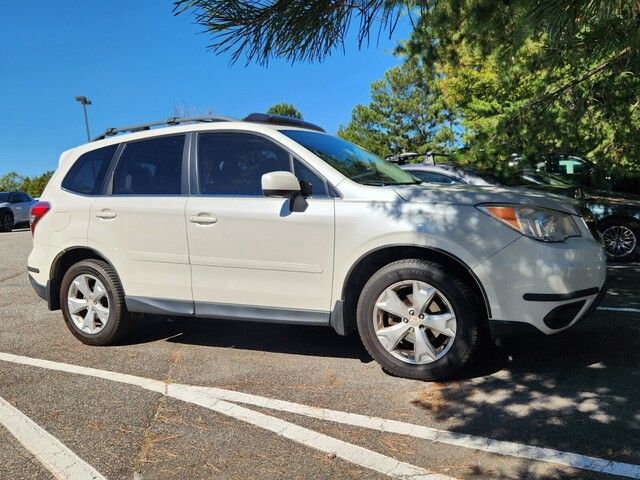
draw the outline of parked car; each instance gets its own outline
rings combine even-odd
[[[483,186],[521,186],[543,190],[577,199],[589,210],[596,228],[602,237],[607,253],[612,260],[629,261],[640,258],[640,196],[586,189],[572,184],[565,179],[541,172],[516,170],[501,174],[486,172],[450,165],[407,164],[400,167],[426,182],[465,184]]]
[[[23,192],[14,191],[12,192],[0,192],[0,232],[9,232],[17,225],[22,223],[25,224],[29,222],[30,218],[30,208],[35,202],[29,195]]]
[[[512,161],[516,161],[523,168],[532,167],[537,171],[564,178],[573,185],[596,190],[636,194],[640,194],[640,177],[627,175],[621,176],[615,172],[609,171],[594,163],[575,155],[559,153],[552,153],[541,156],[530,165],[517,156],[512,157]]]
[[[167,120],[170,127],[151,129],[159,123],[109,130],[97,140],[62,153],[57,170],[32,211],[33,248],[27,263],[32,286],[52,310],[60,309],[71,332],[84,343],[104,346],[124,337],[132,325],[131,312],[329,326],[342,335],[357,329],[367,350],[388,372],[409,378],[432,379],[448,377],[470,362],[486,331],[500,337],[515,331],[556,333],[570,327],[596,307],[605,291],[606,256],[570,199],[513,189],[426,185],[411,174],[310,123],[271,115],[253,114],[240,121],[217,117]],[[237,335],[251,335],[251,326],[240,322]]]

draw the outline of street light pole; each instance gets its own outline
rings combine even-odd
[[[87,139],[90,143],[90,135],[88,119],[87,110],[87,105],[92,105],[92,102],[85,96],[77,96],[76,95],[75,100],[82,104],[83,107],[85,124],[87,136]]]

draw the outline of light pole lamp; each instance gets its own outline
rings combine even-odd
[[[85,96],[77,96],[76,95],[75,100],[82,104],[83,107],[85,124],[87,136],[87,140],[90,141],[90,135],[88,119],[87,110],[87,106],[92,104],[91,100],[90,100]]]

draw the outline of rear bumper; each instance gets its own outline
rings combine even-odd
[[[41,285],[35,280],[31,274],[29,274],[29,279],[33,289],[40,298],[46,301],[48,306],[49,310],[54,310],[51,300],[51,292],[50,283],[51,282],[47,281],[46,285]]]

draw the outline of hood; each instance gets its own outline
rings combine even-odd
[[[392,187],[401,198],[408,202],[450,204],[455,205],[474,205],[484,203],[522,204],[546,208],[573,214],[578,214],[576,207],[577,201],[569,198],[540,191],[535,191],[522,188],[509,188],[490,186],[448,185],[427,184],[429,185],[405,185]]]

